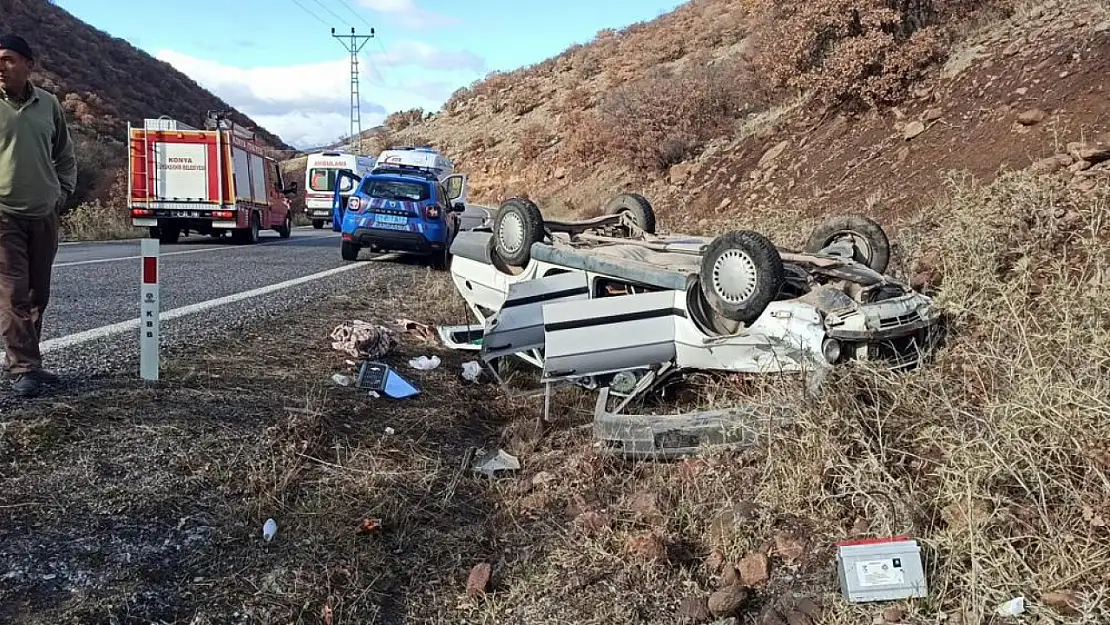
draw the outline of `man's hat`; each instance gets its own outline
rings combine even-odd
[[[8,35],[0,36],[0,50],[10,50],[18,53],[29,60],[34,60],[32,49],[25,39],[17,35],[10,34]]]

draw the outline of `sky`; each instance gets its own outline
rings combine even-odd
[[[352,27],[362,36],[374,28],[374,37],[363,41],[359,57],[360,114],[363,130],[379,124],[389,112],[419,107],[427,111],[437,111],[451,94],[494,71],[507,71],[552,57],[574,44],[589,42],[600,29],[621,27],[660,16],[685,2],[675,0],[70,0],[54,0],[56,4],[83,21],[168,63],[296,148],[307,148],[332,143],[349,133],[351,89],[350,36]],[[346,39],[333,38],[331,28]]]

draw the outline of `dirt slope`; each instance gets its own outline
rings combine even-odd
[[[881,218],[895,220],[933,202],[949,170],[962,170],[989,181],[1002,169],[1021,168],[1107,130],[1110,24],[1105,5],[1089,0],[1069,0],[1010,6],[951,23],[941,59],[910,84],[905,101],[847,114],[783,92],[765,93],[763,78],[752,81],[762,28],[751,8],[758,2],[703,0],[682,5],[676,12],[618,33],[601,33],[595,41],[532,67],[492,77],[456,94],[441,111],[427,119],[399,113],[386,124],[396,131],[388,140],[427,141],[445,150],[471,175],[474,199],[494,203],[510,194],[526,193],[552,213],[591,211],[621,189],[643,191],[666,216],[663,227],[697,229],[714,222],[734,220],[758,209],[784,210],[799,217],[860,209]],[[695,148],[665,155],[663,166],[644,170],[628,154],[630,145],[641,150],[645,116],[657,111],[661,137],[684,122],[655,109],[667,103],[705,115],[688,102],[698,90],[729,105],[719,111],[728,118],[693,141]],[[677,89],[656,103],[644,90],[654,85]],[[1044,118],[1028,126],[1017,122],[1023,113],[1045,112]],[[606,116],[617,126],[615,138],[601,142]],[[719,74],[701,81],[697,76],[707,65]],[[722,90],[721,79],[734,79]]]

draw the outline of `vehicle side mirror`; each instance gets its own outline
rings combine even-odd
[[[457,201],[451,204],[451,210],[454,212],[465,212],[465,202]]]
[[[298,191],[298,184],[295,180],[286,186],[283,190],[283,194],[288,195],[296,194]]]

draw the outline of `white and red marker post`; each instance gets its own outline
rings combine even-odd
[[[143,238],[141,243],[142,269],[141,273],[140,340],[140,375],[143,380],[157,381],[159,377],[160,312],[159,291],[159,239]]]

